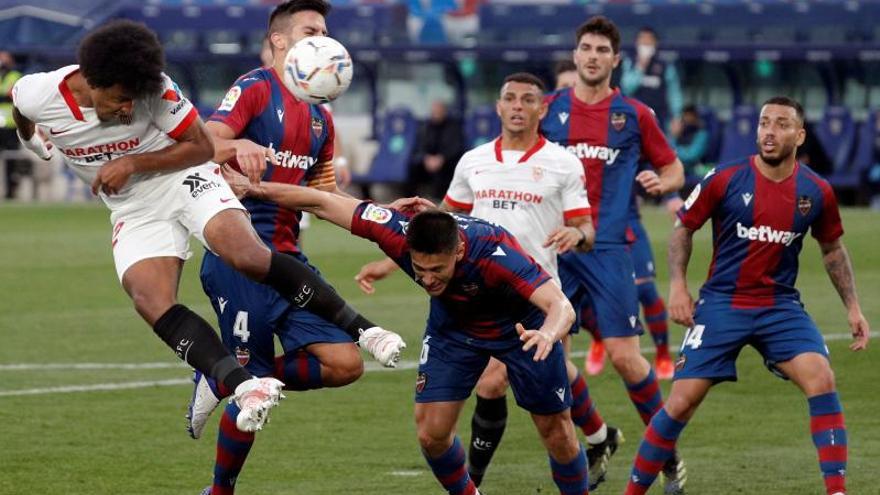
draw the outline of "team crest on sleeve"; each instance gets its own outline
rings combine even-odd
[[[393,215],[391,211],[385,208],[379,207],[372,204],[369,204],[363,212],[361,218],[365,220],[380,224],[384,224],[390,221]]]
[[[616,112],[611,113],[610,121],[613,128],[617,131],[621,131],[625,125],[627,118],[624,113]]]
[[[798,198],[797,207],[802,216],[808,215],[812,208],[812,200],[809,196],[803,195]]]
[[[242,90],[240,86],[236,85],[229,89],[229,90],[223,99],[220,106],[219,105],[218,111],[231,111],[234,107],[242,94]]]
[[[321,119],[316,117],[311,117],[311,127],[313,132],[316,136],[320,136],[322,133],[324,128],[324,124]]]
[[[690,208],[698,198],[700,194],[701,190],[701,184],[697,184],[696,186],[686,200],[684,204],[685,209],[690,209]]]

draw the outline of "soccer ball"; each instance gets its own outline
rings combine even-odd
[[[322,36],[313,36],[302,39],[291,48],[286,56],[283,75],[285,84],[297,98],[312,104],[327,103],[339,97],[350,85],[353,73],[352,61],[349,54],[343,45],[330,37]]]

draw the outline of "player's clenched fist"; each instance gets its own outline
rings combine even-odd
[[[266,160],[278,167],[279,164],[273,148],[261,146],[249,140],[243,139],[236,141],[235,146],[236,156],[236,160],[242,173],[248,177],[251,183],[255,185],[259,183],[266,168]]]
[[[693,315],[694,307],[693,300],[686,286],[678,284],[671,284],[668,307],[670,318],[677,323],[689,327],[694,325]]]
[[[96,195],[101,191],[108,195],[117,194],[125,185],[128,181],[131,175],[136,171],[135,160],[132,155],[124,155],[109,161],[99,169],[97,174],[92,184],[92,193]]]

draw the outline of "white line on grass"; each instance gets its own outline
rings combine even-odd
[[[153,362],[151,363],[35,363],[0,364],[0,371],[33,371],[56,370],[129,370],[152,369],[186,369],[186,364],[178,362]],[[0,397],[100,391],[133,389],[166,386],[188,385],[192,383],[191,379],[185,378],[163,380],[110,383],[102,383],[87,385],[79,385],[0,391]],[[417,369],[418,361],[407,360],[399,362],[397,368],[385,368],[375,362],[365,362],[365,371],[396,371]],[[849,333],[824,334],[825,341],[834,341],[847,340],[852,337]],[[655,352],[654,347],[642,348],[643,354],[651,354]],[[582,357],[586,355],[586,351],[577,351],[572,353],[572,357]],[[678,352],[678,346],[672,346],[669,351]]]

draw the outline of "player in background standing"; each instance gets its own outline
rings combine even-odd
[[[661,195],[678,190],[684,182],[683,167],[668,144],[651,110],[640,102],[623,96],[610,86],[611,72],[620,62],[620,36],[617,27],[608,19],[598,15],[577,28],[573,58],[578,70],[576,87],[555,92],[548,97],[549,111],[542,123],[542,132],[550,140],[562,145],[580,159],[584,167],[596,240],[593,250],[587,253],[567,253],[560,258],[560,274],[566,294],[574,301],[579,301],[578,290],[592,309],[598,330],[614,367],[623,379],[630,397],[645,424],[662,405],[662,396],[656,376],[647,360],[640,354],[639,337],[642,331],[638,316],[638,300],[631,257],[627,251],[626,222],[635,180],[651,195]],[[667,493],[676,493],[685,481],[684,464],[675,455],[663,470],[668,476]],[[659,172],[648,170],[637,172],[640,157],[647,159]]]
[[[415,413],[419,440],[424,455],[435,476],[447,492],[454,495],[480,494],[465,467],[465,453],[454,430],[462,407],[491,356],[506,364],[517,404],[529,411],[548,453],[554,482],[562,495],[588,494],[588,477],[585,451],[577,439],[569,412],[571,397],[560,338],[567,333],[575,317],[569,302],[548,274],[525,252],[513,236],[503,228],[482,220],[432,209],[413,216],[365,202],[312,189],[269,183],[252,186],[241,175],[227,178],[237,192],[304,209],[374,242],[431,296],[431,307],[420,357]],[[411,205],[423,206],[427,201],[412,197]]]
[[[164,72],[164,54],[156,35],[140,23],[116,20],[88,34],[79,45],[79,64],[24,77],[13,87],[14,116],[23,145],[45,160],[51,157],[49,142],[63,155],[67,165],[99,195],[111,211],[113,253],[117,275],[139,314],[181,359],[233,392],[233,401],[241,411],[233,420],[239,430],[250,433],[262,427],[268,411],[279,400],[282,383],[272,378],[257,379],[238,364],[205,320],[176,300],[183,261],[189,257],[188,238],[193,235],[242,274],[275,288],[283,297],[345,327],[352,335],[375,326],[347,305],[326,283],[297,258],[268,250],[250,224],[246,213],[220,176],[219,166],[209,161],[214,153],[213,144],[192,104],[180,92],[176,84]],[[48,144],[37,134],[37,126],[48,138]]]
[[[656,349],[654,366],[659,380],[667,380],[672,378],[674,369],[668,346],[668,319],[665,304],[656,287],[655,279],[656,275],[653,254],[647,232],[642,224],[636,194],[633,194],[629,211],[627,231],[627,240],[635,271],[635,282],[644,317]],[[598,375],[604,367],[606,354],[601,338],[593,327],[588,329],[593,337],[585,361],[585,370],[588,375]],[[571,60],[562,60],[555,66],[556,90],[575,87],[578,75],[576,66]],[[673,213],[681,206],[682,202],[676,193],[672,193],[666,203],[668,208],[674,208]],[[582,316],[581,321],[591,321],[588,317]]]
[[[824,339],[804,308],[794,284],[798,273],[798,258],[807,230],[818,241],[826,271],[847,309],[847,318],[854,340],[850,347],[854,352],[866,348],[869,338],[869,325],[861,311],[849,255],[841,239],[843,230],[832,186],[806,166],[796,161],[796,150],[805,140],[803,109],[799,103],[787,97],[773,97],[762,105],[757,134],[758,154],[711,170],[686,200],[669,241],[670,312],[674,321],[688,327],[676,365],[675,379],[665,407],[652,418],[635,459],[626,494],[646,494],[664,461],[675,447],[679,435],[713,385],[725,380],[736,380],[735,359],[746,344],[756,348],[771,371],[794,382],[807,397],[811,431],[828,495],[846,494],[847,432]],[[713,229],[713,261],[696,305],[689,294],[686,273],[692,250],[692,235],[711,217]]]
[[[297,41],[308,36],[323,36],[327,34],[325,18],[330,6],[322,0],[292,0],[275,6],[269,18],[267,35],[273,54],[273,66],[255,69],[239,77],[206,125],[215,143],[214,160],[240,169],[256,182],[260,180],[309,186],[340,194],[336,184],[333,161],[334,129],[331,116],[324,107],[299,101],[282,82],[286,53]],[[206,252],[202,265],[201,275],[203,287],[217,314],[224,343],[252,373],[258,376],[273,376],[283,381],[287,390],[303,390],[344,386],[357,380],[363,374],[363,363],[354,338],[342,328],[305,309],[292,305],[272,288],[244,278],[217,256]],[[246,199],[243,203],[262,242],[274,252],[286,253],[308,266],[318,275],[298,246],[300,212],[266,201]],[[230,420],[236,413],[235,405],[228,405],[220,421],[213,484],[204,491],[215,495],[231,494],[256,437],[230,430]],[[199,438],[209,414],[230,391],[217,382],[197,374],[190,412],[190,435]],[[379,329],[365,331],[361,339],[374,338],[397,357],[404,344],[398,335]],[[274,342],[276,334],[281,341],[283,355],[274,357]],[[386,366],[394,366],[389,356],[376,356]]]

